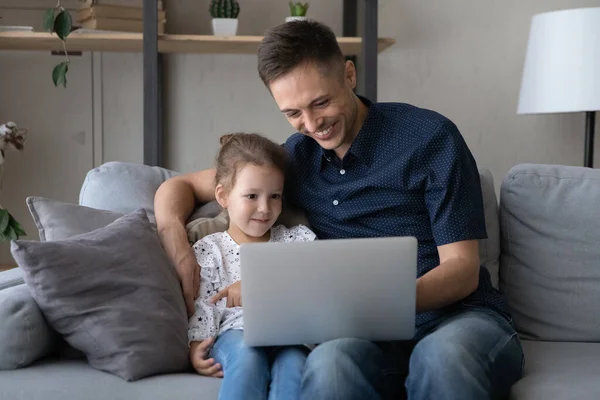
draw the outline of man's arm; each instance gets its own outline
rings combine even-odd
[[[467,240],[439,246],[438,251],[440,259],[440,265],[430,271],[417,280],[416,295],[416,307],[418,313],[438,309],[464,299],[478,288],[480,264],[477,240]]]
[[[200,282],[199,267],[192,249],[188,242],[185,226],[187,220],[193,211],[196,203],[204,203],[214,200],[215,170],[209,169],[204,171],[178,176],[167,180],[160,186],[155,195],[154,204],[158,233],[164,248],[176,268],[181,283],[187,309],[190,316],[194,311],[194,299],[198,293]]]

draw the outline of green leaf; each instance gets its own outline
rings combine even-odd
[[[23,228],[15,218],[9,213],[10,220],[9,224],[14,230],[18,237],[24,236],[27,234],[26,233]]]
[[[62,10],[57,16],[54,22],[54,30],[61,39],[61,40],[65,40],[67,36],[68,36],[72,29],[72,19],[70,13],[66,10]]]
[[[66,88],[67,83],[66,76],[68,69],[69,62],[65,61],[55,66],[53,70],[52,75],[53,81],[55,86],[63,85]]]
[[[44,31],[51,32],[53,31],[54,25],[54,16],[55,10],[54,8],[50,8],[45,11],[43,17],[43,27]]]
[[[9,224],[10,219],[10,215],[7,209],[0,209],[0,234],[2,234],[7,228]]]
[[[6,230],[6,231],[2,233],[2,240],[9,241],[13,240],[17,240],[18,238],[17,234],[11,226],[9,226]]]

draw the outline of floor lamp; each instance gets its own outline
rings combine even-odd
[[[554,11],[536,15],[532,19],[519,99],[518,114],[532,114],[582,112],[586,112],[586,121],[584,167],[593,167],[595,116],[596,111],[600,110],[600,7]]]

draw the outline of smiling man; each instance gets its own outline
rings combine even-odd
[[[333,32],[318,22],[302,21],[283,24],[268,31],[259,49],[258,73],[283,114],[297,131],[284,143],[292,162],[285,184],[286,201],[306,210],[310,224],[320,239],[396,236],[414,236],[419,240],[418,264],[416,336],[408,342],[377,343],[351,338],[335,340],[321,344],[309,355],[303,379],[302,397],[306,399],[380,399],[407,394],[410,399],[483,399],[502,398],[522,373],[523,352],[501,294],[492,287],[489,274],[479,263],[478,240],[486,237],[479,173],[474,160],[455,124],[438,113],[401,103],[373,103],[354,94],[356,71],[352,62],[345,61]],[[214,170],[206,170],[170,179],[158,189],[155,200],[156,216],[162,241],[177,268],[188,304],[192,302],[197,285],[197,265],[187,242],[184,224],[197,202],[214,200]]]

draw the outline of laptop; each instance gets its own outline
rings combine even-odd
[[[308,344],[316,344],[337,338],[358,338],[374,341],[408,340],[414,336],[416,301],[417,239],[413,237],[390,237],[384,238],[320,240],[311,242],[275,243],[255,243],[243,244],[240,248],[242,291],[242,301],[244,313],[244,343],[249,346],[266,346]]]

